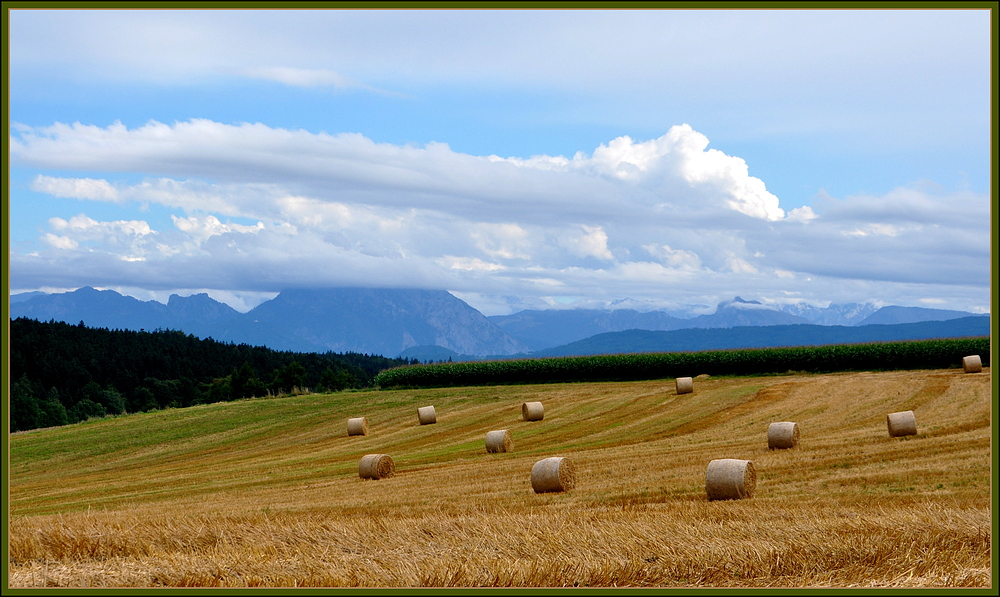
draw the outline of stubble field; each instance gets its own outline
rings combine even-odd
[[[693,394],[676,395],[673,380],[358,392],[249,400],[127,416],[10,436],[8,587],[72,586],[137,587],[306,587],[991,587],[992,510],[991,375],[987,367],[982,373],[964,374],[961,369],[695,379]],[[718,457],[752,460],[757,471],[757,491],[751,499],[709,502],[705,492],[706,466]],[[570,458],[576,473],[576,487],[569,492],[534,494],[529,480],[532,464],[550,455]],[[367,453],[388,453],[395,461],[396,476],[375,481],[358,478],[358,460]],[[797,421],[802,437],[794,449],[769,451],[766,437],[768,424],[779,421]],[[886,429],[886,413],[907,410],[916,413],[918,435],[891,439]],[[513,452],[488,455],[483,444],[486,432],[508,428],[514,439]],[[540,400],[546,409],[543,421],[521,421],[521,403]],[[347,437],[347,418],[367,416],[370,435]],[[416,408],[434,404],[438,423],[419,426]]]

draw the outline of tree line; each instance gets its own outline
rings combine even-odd
[[[75,423],[89,418],[303,391],[337,391],[370,386],[375,375],[385,369],[419,361],[355,353],[299,353],[243,344],[225,343],[170,330],[139,331],[92,328],[60,322],[19,318],[10,321],[10,431],[17,431]]]

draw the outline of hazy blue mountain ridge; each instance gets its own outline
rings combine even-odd
[[[100,291],[90,287],[84,287],[72,292],[37,295],[27,300],[10,304],[10,318],[24,317],[45,321],[52,319],[74,324],[82,320],[87,326],[112,329],[151,330],[159,328],[168,329],[170,317],[167,306],[155,301],[143,301],[108,290]]]
[[[930,320],[959,320],[973,314],[959,311],[893,306],[876,309],[872,303],[831,305],[825,309],[808,306],[778,309],[739,297],[719,303],[714,313],[683,319],[658,311],[577,309],[573,310],[523,311],[510,315],[487,317],[446,291],[348,288],[287,290],[243,314],[203,293],[186,297],[171,295],[166,305],[87,287],[61,294],[27,293],[11,297],[10,317],[27,317],[44,321],[52,319],[112,329],[174,329],[203,338],[302,352],[352,352],[432,360],[466,360],[485,357],[554,355],[553,349],[624,352],[669,349],[662,346],[697,346],[701,349],[726,347],[753,337],[764,346],[778,338],[797,344],[832,343],[835,336],[853,342],[868,337],[844,331],[860,327],[856,323],[909,324]],[[636,331],[687,332],[685,344],[671,335],[673,344],[648,345],[652,337]],[[815,321],[850,321],[855,325],[817,325]],[[732,333],[711,335],[698,331],[731,329]],[[879,339],[898,339],[886,327]],[[934,334],[946,332],[932,326],[921,329]]]
[[[780,309],[781,311],[802,317],[812,323],[822,325],[844,325],[848,326],[861,324],[865,318],[876,312],[878,308],[873,302],[860,303],[831,304],[827,307],[823,308],[804,303],[783,305]]]
[[[26,317],[46,321],[52,319],[74,323],[82,321],[89,327],[138,330],[169,329],[180,330],[199,337],[301,352],[353,352],[393,357],[406,348],[421,345],[439,345],[457,352],[475,355],[518,353],[530,350],[509,336],[472,307],[445,291],[398,289],[373,289],[345,288],[314,290],[287,290],[244,314],[203,294],[186,297],[172,295],[166,305],[155,301],[143,301],[111,291],[99,291],[86,286],[73,292],[36,296],[10,305],[10,318]]]
[[[398,358],[410,359],[414,358],[423,363],[429,362],[450,361],[479,360],[483,358],[479,356],[465,355],[460,354],[452,350],[439,346],[430,346],[424,345],[407,348],[397,355]]]
[[[288,290],[250,311],[247,315],[260,322],[286,327],[293,336],[335,352],[347,351],[394,356],[412,346],[435,345],[466,354],[502,354],[526,351],[526,347],[513,339],[472,307],[445,291],[424,290],[338,288],[318,290]]]
[[[960,311],[936,309],[917,307],[887,306],[881,308],[863,320],[859,325],[913,323],[924,321],[942,321],[967,317],[969,313]]]
[[[688,319],[677,318],[660,311],[643,312],[627,309],[609,311],[592,309],[566,310],[528,310],[506,316],[493,316],[489,318],[513,337],[536,351],[566,344],[598,334],[636,329],[663,331],[697,328],[725,328],[741,326],[762,326],[810,323],[807,319],[767,307],[756,301],[748,301],[736,296],[733,300],[720,302],[714,314],[704,314]]]
[[[724,328],[748,326],[764,326],[802,324],[810,322],[805,318],[777,310],[762,304],[758,301],[747,301],[737,296],[732,300],[719,303],[715,313],[707,315],[700,315],[688,320],[689,325],[683,327],[688,328]]]
[[[574,356],[629,353],[691,351],[861,343],[975,336],[988,336],[990,332],[990,316],[978,315],[958,319],[901,324],[875,324],[860,326],[824,326],[809,324],[762,326],[743,326],[728,328],[693,328],[669,331],[632,330],[600,334],[566,345],[535,352],[530,356],[537,357]]]
[[[40,291],[33,291],[31,292],[26,292],[10,295],[10,304],[27,301],[37,296],[44,296],[48,294]]]
[[[537,350],[567,343],[600,333],[633,329],[667,330],[684,328],[688,320],[673,317],[662,312],[641,312],[631,309],[604,310],[592,309],[566,309],[564,310],[526,310],[514,314],[501,316],[491,316],[487,318],[531,350]]]

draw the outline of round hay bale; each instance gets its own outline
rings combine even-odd
[[[376,480],[394,476],[395,470],[395,466],[391,456],[384,454],[369,454],[362,457],[359,463],[359,475],[361,479],[374,479]]]
[[[486,451],[490,453],[510,452],[513,448],[513,444],[512,435],[509,430],[496,430],[488,432],[485,439]]]
[[[349,437],[357,435],[366,436],[369,431],[369,425],[366,417],[359,417],[357,418],[350,418],[349,417],[347,427]]]
[[[544,413],[542,402],[526,402],[522,404],[522,416],[524,421],[538,421],[543,419]]]
[[[976,373],[982,371],[982,362],[979,355],[971,355],[963,358],[963,369],[965,373]]]
[[[436,412],[434,406],[418,407],[418,418],[420,425],[432,424],[436,423]]]
[[[793,422],[776,422],[769,425],[767,434],[768,448],[772,450],[779,449],[787,449],[795,447],[798,443],[799,439],[799,429],[797,423]]]
[[[706,473],[706,489],[708,500],[720,500],[749,498],[753,496],[756,486],[756,473],[753,463],[747,460],[733,459],[716,459],[709,463]]]
[[[549,457],[535,463],[531,471],[531,484],[535,493],[568,491],[575,486],[575,474],[568,458],[562,457]]]
[[[693,379],[690,377],[681,377],[676,379],[675,386],[676,384],[676,393],[679,394],[691,393],[693,390]]]
[[[915,416],[912,410],[887,414],[887,422],[888,432],[890,437],[897,437],[917,434]]]

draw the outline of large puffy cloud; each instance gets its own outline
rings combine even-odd
[[[989,260],[988,200],[974,193],[947,193],[926,185],[898,189],[883,196],[817,197],[813,204],[786,212],[742,159],[708,147],[708,138],[682,124],[658,138],[640,142],[624,136],[573,156],[498,157],[461,154],[438,142],[421,147],[377,143],[358,134],[331,134],[271,128],[261,124],[226,125],[203,119],[167,125],[155,122],[136,128],[57,124],[42,128],[19,127],[10,140],[11,158],[19,166],[48,170],[123,173],[148,176],[139,183],[38,174],[31,189],[58,197],[132,205],[158,204],[171,211],[171,226],[155,230],[140,220],[98,221],[85,215],[51,218],[40,251],[10,254],[14,288],[91,285],[161,288],[212,288],[227,292],[273,292],[292,286],[339,285],[421,286],[451,289],[490,304],[528,306],[563,301],[609,301],[627,296],[657,304],[704,303],[751,293],[771,301],[896,300],[968,308],[985,302]]]
[[[376,143],[359,134],[330,134],[270,128],[262,124],[229,125],[201,119],[167,125],[154,121],[133,130],[118,123],[105,127],[60,124],[39,128],[22,127],[10,140],[11,156],[20,164],[52,169],[145,173],[172,177],[204,177],[220,182],[258,185],[281,184],[286,189],[319,198],[392,207],[435,209],[491,221],[547,220],[570,204],[583,217],[609,218],[619,211],[625,219],[664,209],[673,217],[695,216],[708,208],[717,217],[721,207],[756,218],[775,220],[783,217],[777,198],[767,192],[762,181],[750,176],[744,160],[707,148],[709,139],[685,125],[675,126],[661,138],[639,144],[624,136],[596,149],[592,157],[578,154],[571,159],[544,156],[527,159],[470,156],[452,151],[446,144],[434,143],[421,147]]]
[[[707,137],[695,131],[688,125],[671,127],[669,132],[657,139],[637,143],[627,136],[617,138],[606,145],[602,144],[589,156],[579,153],[570,160],[562,157],[538,156],[527,160],[514,158],[505,160],[492,155],[491,160],[513,163],[522,167],[561,172],[581,171],[589,174],[629,181],[642,188],[661,192],[664,196],[691,197],[695,193],[715,202],[721,201],[732,210],[757,218],[776,221],[785,215],[776,196],[766,191],[763,181],[749,175],[747,164],[740,158],[727,155],[716,149],[707,149],[709,142]],[[689,199],[680,203],[692,203]]]

